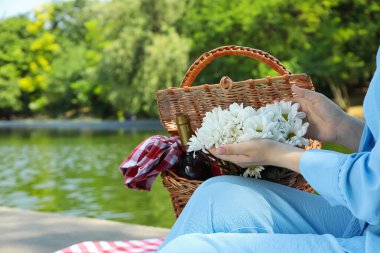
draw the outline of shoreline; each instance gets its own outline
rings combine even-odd
[[[23,252],[36,253],[53,252],[84,241],[121,241],[139,239],[157,238],[166,236],[169,230],[165,228],[145,226],[92,218],[65,216],[57,214],[32,211],[0,206],[0,229],[3,233],[0,239],[0,252],[15,253]]]
[[[118,130],[135,131],[165,131],[158,119],[149,119],[147,120],[131,120],[122,122],[106,120],[107,121],[97,120],[14,120],[10,121],[0,120],[0,130],[15,130],[13,129],[30,130],[38,129],[45,130],[83,130],[106,131],[114,131]]]

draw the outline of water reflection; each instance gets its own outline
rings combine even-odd
[[[167,192],[163,187],[159,177],[151,192],[133,191],[124,187],[118,166],[126,155],[130,153],[134,147],[144,139],[154,134],[164,134],[164,132],[135,132],[129,133],[122,130],[111,132],[83,131],[0,130],[0,205],[72,215],[94,217],[147,225],[169,227],[173,224],[174,218],[169,196]]]

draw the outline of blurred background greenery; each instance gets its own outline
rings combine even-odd
[[[293,73],[304,72],[311,76],[317,89],[331,97],[344,109],[361,102],[375,67],[375,56],[380,40],[380,3],[372,0],[205,0],[125,0],[96,1],[77,0],[73,1],[57,1],[39,8],[32,13],[0,19],[0,117],[6,119],[31,118],[73,118],[81,116],[123,120],[131,117],[144,118],[157,118],[155,91],[171,86],[178,86],[188,66],[201,54],[216,47],[230,44],[247,46],[264,50],[279,58]],[[225,57],[217,60],[201,73],[196,83],[217,83],[222,75],[229,75],[234,81],[276,74],[264,66],[243,57]]]

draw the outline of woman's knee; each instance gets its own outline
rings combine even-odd
[[[232,185],[240,185],[243,179],[244,182],[245,178],[240,177],[236,176],[231,176],[227,175],[225,176],[219,176],[213,177],[205,181],[196,189],[195,193],[197,193],[202,192],[200,193],[208,192],[206,193],[220,192],[228,189],[225,187],[228,187]]]
[[[194,195],[202,195],[201,198],[209,198],[214,204],[217,201],[225,202],[234,199],[245,199],[253,202],[256,198],[261,199],[266,194],[264,193],[268,191],[261,180],[255,180],[250,178],[246,178],[238,176],[218,176],[209,179],[202,183],[197,189],[194,193]]]
[[[272,215],[272,209],[269,201],[270,195],[261,181],[252,179],[234,176],[218,176],[210,179],[204,182],[196,191],[191,200],[191,213],[207,213],[205,216],[212,225],[214,231],[223,232],[256,232],[271,231],[273,226]]]

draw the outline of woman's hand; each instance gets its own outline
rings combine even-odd
[[[299,97],[295,97],[291,100],[300,104],[302,108],[299,110],[306,112],[307,116],[306,121],[310,123],[306,136],[308,138],[317,139],[321,141],[336,142],[338,139],[336,130],[340,123],[344,120],[346,116],[345,112],[332,101],[322,94],[317,92],[295,86],[293,86],[292,88],[293,92]]]
[[[236,164],[241,167],[246,168],[261,165],[270,165],[288,168],[298,173],[299,173],[299,160],[305,150],[271,140],[265,139],[254,139],[249,141],[233,144],[224,145],[218,148],[213,148],[209,150],[216,157]]]
[[[358,119],[352,117],[347,114],[332,101],[322,94],[309,90],[293,86],[292,89],[294,93],[299,96],[292,98],[293,102],[300,103],[302,111],[306,112],[307,116],[306,120],[310,123],[307,133],[305,137],[315,139],[324,142],[334,142],[345,146],[353,150],[357,150],[359,145],[360,139],[364,126],[364,122]],[[350,135],[350,139],[346,137]]]

